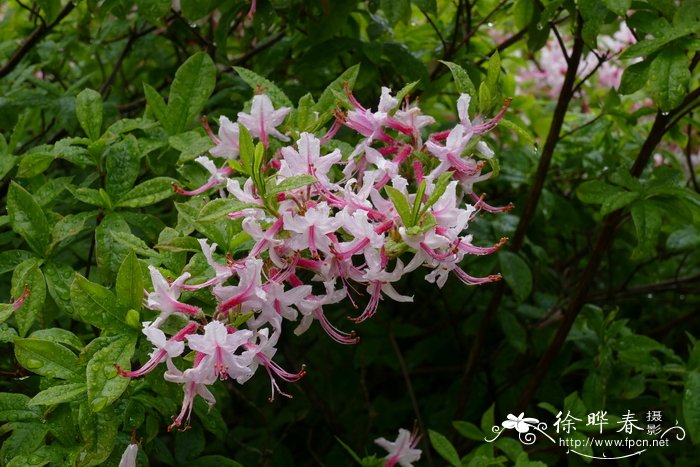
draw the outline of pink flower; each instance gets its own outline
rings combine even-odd
[[[289,137],[281,133],[276,129],[284,120],[286,116],[292,109],[284,107],[275,110],[269,97],[265,94],[261,94],[253,97],[250,115],[243,112],[238,112],[238,121],[248,129],[252,135],[260,138],[264,145],[268,146],[268,135],[272,136],[283,141],[289,141]]]
[[[166,381],[183,384],[184,395],[182,408],[177,417],[173,417],[173,423],[168,427],[168,431],[171,431],[173,427],[180,427],[184,420],[188,426],[195,397],[199,395],[212,407],[216,401],[212,393],[208,390],[207,385],[212,383],[216,378],[202,378],[202,373],[196,371],[201,364],[204,358],[204,354],[198,354],[195,359],[194,367],[182,372],[175,366],[171,360],[167,360],[168,371],[163,375]]]
[[[226,116],[221,116],[219,121],[218,144],[208,152],[214,156],[228,159],[234,159],[238,157],[239,151],[239,134],[238,123],[233,123]]]
[[[298,175],[306,174],[314,176],[319,182],[325,186],[329,184],[328,174],[331,168],[341,160],[342,156],[338,148],[325,156],[321,157],[320,152],[320,140],[310,133],[303,132],[297,142],[298,151],[290,146],[285,147],[280,150],[283,158],[278,174],[284,177],[290,177]]]
[[[147,295],[145,306],[150,309],[160,311],[161,313],[154,323],[153,327],[160,327],[165,320],[172,314],[175,313],[192,316],[198,315],[201,311],[201,308],[184,303],[178,301],[181,292],[185,287],[184,282],[191,277],[187,271],[170,284],[165,279],[158,269],[149,264],[149,269],[154,289],[155,290]]]
[[[412,463],[417,462],[420,458],[422,451],[416,448],[419,438],[416,433],[412,433],[405,429],[399,429],[399,435],[395,441],[391,442],[383,438],[376,439],[375,443],[388,451],[388,455],[385,457],[386,461],[385,467],[392,467],[398,463],[403,467],[412,467]]]
[[[133,443],[129,444],[122,455],[119,465],[119,467],[136,467],[136,460],[138,452],[138,444],[131,442]]]
[[[268,401],[272,402],[276,392],[286,397],[291,398],[292,396],[282,391],[279,387],[275,378],[276,377],[288,382],[295,382],[302,378],[306,372],[304,367],[297,373],[291,373],[285,370],[271,359],[277,351],[275,347],[278,335],[275,333],[268,339],[268,329],[262,329],[257,332],[258,344],[249,343],[246,347],[246,352],[254,354],[253,360],[250,366],[251,371],[254,373],[259,365],[262,365],[266,370],[270,379],[271,385],[271,395]]]
[[[236,351],[253,337],[253,332],[249,330],[239,330],[229,333],[225,325],[219,321],[214,320],[204,327],[204,335],[187,335],[189,349],[204,355],[200,364],[202,374],[211,374],[209,370],[213,368],[214,379],[219,377],[223,380],[229,378],[244,381],[253,373],[250,369],[251,357],[245,355],[237,355]],[[208,378],[202,378],[201,382],[206,382]]]
[[[307,209],[305,213],[293,213],[288,211],[283,214],[284,224],[284,229],[293,233],[287,244],[287,246],[297,251],[308,249],[316,258],[319,250],[327,254],[331,253],[329,249],[331,242],[327,234],[337,231],[338,225],[338,221],[331,217],[331,210],[327,203],[321,202],[317,206]]]
[[[239,273],[239,283],[234,286],[224,286],[218,285],[214,287],[213,291],[217,299],[219,300],[218,311],[222,313],[228,313],[232,308],[241,305],[243,313],[260,307],[262,302],[265,298],[265,293],[262,288],[261,275],[263,263],[261,259],[251,258],[245,261],[245,266]]]
[[[186,196],[194,196],[202,193],[225,182],[228,176],[232,174],[232,169],[227,165],[222,166],[221,168],[217,168],[214,162],[206,156],[200,156],[194,160],[204,167],[211,175],[207,182],[205,184],[194,190],[188,191],[183,189],[176,184],[174,185],[175,191],[179,194]]]
[[[189,335],[195,332],[197,328],[197,324],[193,322],[189,323],[170,339],[166,339],[165,334],[159,329],[151,325],[150,321],[143,323],[144,328],[142,332],[146,335],[148,340],[154,345],[154,350],[150,353],[150,358],[140,369],[126,372],[117,366],[117,370],[122,376],[127,377],[134,378],[142,376],[150,372],[161,362],[166,358],[169,360],[182,354],[184,350],[184,339]]]

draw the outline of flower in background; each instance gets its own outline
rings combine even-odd
[[[401,428],[398,436],[396,440],[391,442],[383,438],[376,439],[375,443],[388,451],[388,455],[384,458],[386,459],[385,467],[392,467],[397,464],[403,467],[412,467],[412,463],[416,462],[420,459],[422,452],[420,449],[415,449],[420,438],[415,430],[412,433],[405,429]]]

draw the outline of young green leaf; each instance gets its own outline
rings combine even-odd
[[[235,66],[234,69],[245,82],[256,92],[259,90],[268,95],[275,108],[282,107],[293,107],[293,103],[289,98],[276,84],[252,71],[242,67]]]
[[[31,194],[15,182],[11,182],[7,195],[7,208],[11,224],[14,231],[24,238],[27,243],[39,256],[43,256],[47,249],[50,239],[50,234],[48,222],[43,211],[37,202]]]
[[[68,383],[70,384],[52,386],[47,389],[40,392],[28,402],[28,406],[53,405],[70,402],[79,398],[82,394],[86,392],[86,384],[82,383]]]
[[[680,104],[686,95],[691,76],[689,68],[690,60],[685,51],[680,48],[669,48],[663,50],[654,58],[649,69],[647,86],[652,98],[657,106],[663,111],[669,111]]]
[[[458,454],[455,448],[446,437],[439,433],[432,430],[428,430],[430,442],[436,452],[452,466],[455,467],[461,467],[461,462]]]
[[[148,108],[153,114],[158,121],[168,133],[173,134],[171,130],[172,128],[171,118],[168,107],[165,103],[163,98],[156,90],[146,83],[143,83],[144,92],[148,106]]]
[[[412,213],[411,207],[406,197],[398,190],[388,185],[387,184],[384,188],[392,202],[405,227],[413,227],[411,212]]]
[[[476,96],[476,89],[474,85],[467,72],[459,65],[455,63],[447,61],[440,60],[440,62],[446,65],[450,70],[452,74],[455,85],[459,93],[466,93],[472,96]]]
[[[122,330],[127,327],[124,320],[125,313],[120,311],[117,305],[116,297],[109,289],[85,279],[82,275],[76,274],[74,281],[71,287],[71,298],[78,318],[101,329]]]
[[[118,272],[116,282],[117,305],[124,310],[134,309],[139,311],[142,307],[144,294],[144,282],[139,261],[132,250],[124,260]]]
[[[269,199],[277,195],[277,194],[300,188],[314,183],[318,180],[310,175],[304,174],[302,175],[293,176],[283,180],[279,183],[275,185],[270,184],[266,188],[266,195]]]
[[[25,336],[43,308],[46,295],[46,285],[44,277],[37,263],[33,260],[29,260],[32,265],[28,268],[22,268],[21,265],[16,269],[13,278],[13,296],[17,299],[23,296],[24,300],[16,311],[14,312],[17,323],[20,336]]]
[[[125,194],[116,204],[117,207],[128,207],[133,208],[149,206],[170,197],[174,195],[173,184],[177,181],[168,177],[157,177],[148,180],[138,185]]]
[[[501,271],[505,281],[513,291],[518,301],[522,301],[529,296],[532,289],[532,274],[530,268],[524,260],[514,253],[506,251],[500,251],[498,255],[501,267]]]
[[[102,98],[99,92],[89,89],[85,89],[76,96],[76,112],[79,123],[89,138],[94,141],[100,137],[103,117],[103,109]]]
[[[171,126],[169,134],[177,134],[183,132],[203,108],[214,89],[216,78],[216,67],[209,55],[200,51],[185,61],[176,72],[170,91],[167,108],[169,113]]]

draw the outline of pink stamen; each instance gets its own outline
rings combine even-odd
[[[488,277],[478,278],[471,276],[458,267],[456,267],[452,270],[460,280],[467,285],[478,285],[491,282],[495,282],[500,281],[503,277],[499,274],[486,276]]]
[[[325,316],[321,307],[319,307],[313,312],[315,317],[318,319],[323,329],[332,339],[341,344],[347,345],[356,344],[360,341],[360,338],[356,335],[354,331],[347,333],[339,330],[332,325]]]
[[[213,142],[217,145],[221,143],[221,141],[213,132],[209,124],[206,116],[203,116],[201,120],[203,126],[205,130],[205,131]]]

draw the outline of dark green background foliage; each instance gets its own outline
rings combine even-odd
[[[179,13],[166,0],[87,0],[74,5],[63,0],[0,3],[0,372],[1,465],[116,465],[133,432],[142,440],[140,465],[349,465],[354,460],[338,439],[360,456],[382,454],[372,441],[418,421],[424,433],[422,465],[459,465],[584,463],[583,459],[552,446],[529,448],[509,438],[485,444],[482,437],[513,412],[553,422],[557,410],[571,410],[579,416],[603,409],[614,415],[662,409],[667,424],[677,419],[689,435],[671,449],[651,449],[628,464],[696,465],[700,438],[700,197],[697,192],[698,117],[699,5],[698,1],[562,0],[365,0],[260,0],[253,19],[246,19],[250,2],[182,0]],[[268,380],[261,374],[243,386],[219,382],[212,387],[219,402],[209,414],[203,399],[196,400],[191,430],[179,433],[164,430],[181,403],[182,387],[162,381],[162,369],[138,381],[117,377],[114,363],[143,362],[150,348],[138,329],[150,312],[142,308],[143,289],[150,286],[145,261],[156,259],[176,275],[188,264],[194,276],[207,276],[195,237],[206,236],[234,254],[247,246],[237,224],[223,222],[227,207],[174,195],[172,183],[197,188],[208,175],[192,160],[213,146],[198,121],[205,114],[215,129],[218,115],[236,116],[258,88],[268,92],[276,105],[298,106],[285,130],[308,129],[315,111],[330,125],[344,83],[354,84],[355,96],[368,106],[376,102],[382,85],[398,90],[417,80],[411,94],[437,122],[435,129],[449,128],[457,121],[454,104],[460,92],[470,92],[475,115],[492,118],[508,96],[514,98],[504,121],[487,137],[500,162],[500,175],[476,187],[494,205],[515,204],[508,214],[481,214],[469,225],[476,244],[491,245],[504,235],[512,239],[497,255],[469,259],[464,269],[477,276],[501,271],[504,282],[469,288],[451,278],[442,290],[413,273],[396,288],[414,294],[414,304],[383,302],[376,317],[356,328],[362,340],[358,346],[338,346],[316,327],[300,337],[289,335],[280,344],[281,363],[293,369],[305,362],[309,375],[284,389],[295,397],[268,403]],[[599,49],[596,38],[616,32],[624,19],[639,40],[614,59],[626,68],[619,91],[597,86],[597,70],[574,77],[580,57]],[[557,30],[568,50],[568,78],[554,94],[539,92],[518,77]],[[340,307],[328,313],[339,322],[355,311]],[[17,314],[11,309],[27,287],[31,292]],[[212,305],[206,294],[194,294],[192,300]]]

